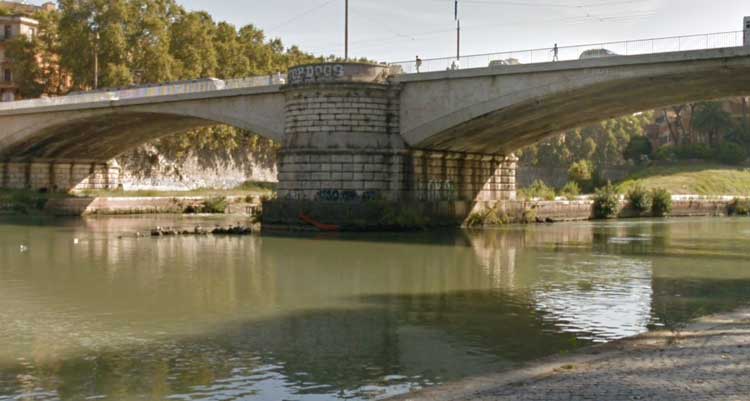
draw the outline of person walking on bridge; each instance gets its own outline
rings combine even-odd
[[[558,45],[556,42],[552,50],[553,54],[553,62],[558,62],[559,60],[559,50]]]
[[[417,55],[416,58],[416,72],[419,73],[420,73],[420,67],[422,66],[422,62],[421,58]]]

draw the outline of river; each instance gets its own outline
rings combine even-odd
[[[375,400],[467,377],[510,369],[526,361],[661,328],[677,328],[693,317],[750,304],[750,219],[696,219],[648,220],[520,226],[482,231],[443,231],[430,233],[223,237],[139,237],[135,234],[157,225],[187,227],[233,223],[231,218],[149,216],[77,219],[2,217],[0,221],[0,401],[109,399],[114,400]]]

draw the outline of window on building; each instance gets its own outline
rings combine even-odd
[[[5,25],[4,28],[4,38],[8,39],[12,37],[12,26],[10,25]]]
[[[14,101],[15,99],[15,94],[11,91],[7,91],[2,93],[2,101],[5,102]]]
[[[4,81],[8,82],[12,81],[12,73],[11,69],[6,68],[4,71]]]

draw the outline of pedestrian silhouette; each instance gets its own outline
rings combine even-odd
[[[558,45],[556,42],[552,51],[553,53],[553,62],[555,62],[559,61],[559,50]]]
[[[416,72],[418,73],[420,72],[420,68],[422,65],[422,61],[421,59],[417,54],[416,59]]]

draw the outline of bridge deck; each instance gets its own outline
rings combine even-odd
[[[273,75],[226,80],[210,79],[164,83],[160,85],[149,85],[120,89],[80,92],[66,96],[32,99],[9,102],[0,102],[0,115],[13,114],[17,112],[57,109],[67,106],[75,106],[76,109],[90,106],[95,109],[96,104],[109,105],[113,102],[120,102],[126,100],[145,102],[190,97],[195,94],[202,95],[213,93],[221,93],[225,94],[229,91],[235,91],[254,88],[276,88],[286,82],[286,74]]]

